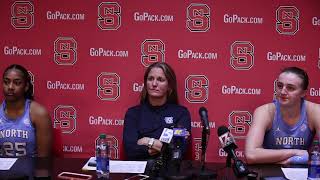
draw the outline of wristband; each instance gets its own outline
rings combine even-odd
[[[301,156],[296,155],[291,157],[288,159],[290,164],[307,164],[308,162],[308,158],[309,160],[308,154],[305,154]]]

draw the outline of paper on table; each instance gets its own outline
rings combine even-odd
[[[114,160],[110,160],[110,173],[144,173],[147,163],[147,161],[126,161]],[[96,167],[94,166],[89,166],[89,163],[95,164],[95,157],[91,157],[87,162],[82,169],[83,170],[96,170]]]
[[[0,158],[0,170],[8,170],[12,167],[15,162],[16,162],[17,158]]]
[[[286,178],[290,180],[307,180],[308,174],[308,168],[281,168]]]

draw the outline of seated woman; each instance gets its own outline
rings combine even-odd
[[[248,163],[277,163],[282,164],[295,163],[296,160],[301,161],[299,163],[306,163],[308,160],[308,154],[307,150],[311,146],[314,135],[320,133],[320,105],[306,100],[304,98],[307,92],[309,81],[307,73],[303,70],[297,67],[287,67],[281,71],[276,83],[276,99],[273,103],[269,103],[256,108],[253,117],[253,122],[247,135],[245,149],[245,156]]]
[[[1,106],[0,113],[0,144],[2,152],[2,157],[19,157],[23,156],[32,157],[47,157],[51,155],[52,131],[51,121],[47,111],[45,108],[33,100],[33,86],[28,71],[20,65],[14,64],[6,68],[3,74],[3,86],[4,100]]]
[[[178,105],[177,86],[176,77],[174,72],[168,64],[161,62],[157,62],[148,67],[144,75],[144,86],[141,95],[140,104],[136,106],[129,108],[125,115],[124,124],[123,139],[126,155],[129,160],[143,160],[156,158],[160,154],[163,144],[159,139],[164,128],[177,127],[182,128],[186,128],[188,132],[191,132],[191,121],[190,114],[187,108]],[[185,144],[183,151],[185,152],[187,146]]]

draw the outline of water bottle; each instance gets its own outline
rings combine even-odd
[[[96,151],[96,169],[97,177],[100,179],[108,179],[110,171],[109,170],[109,147],[106,141],[106,135],[101,133],[97,142]]]
[[[311,155],[310,158],[310,166],[308,172],[308,180],[311,180],[320,179],[320,156],[319,141],[314,139],[312,148],[310,150]]]

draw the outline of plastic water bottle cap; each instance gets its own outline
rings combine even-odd
[[[106,134],[103,133],[99,135],[100,140],[101,139],[105,139],[106,138]]]

